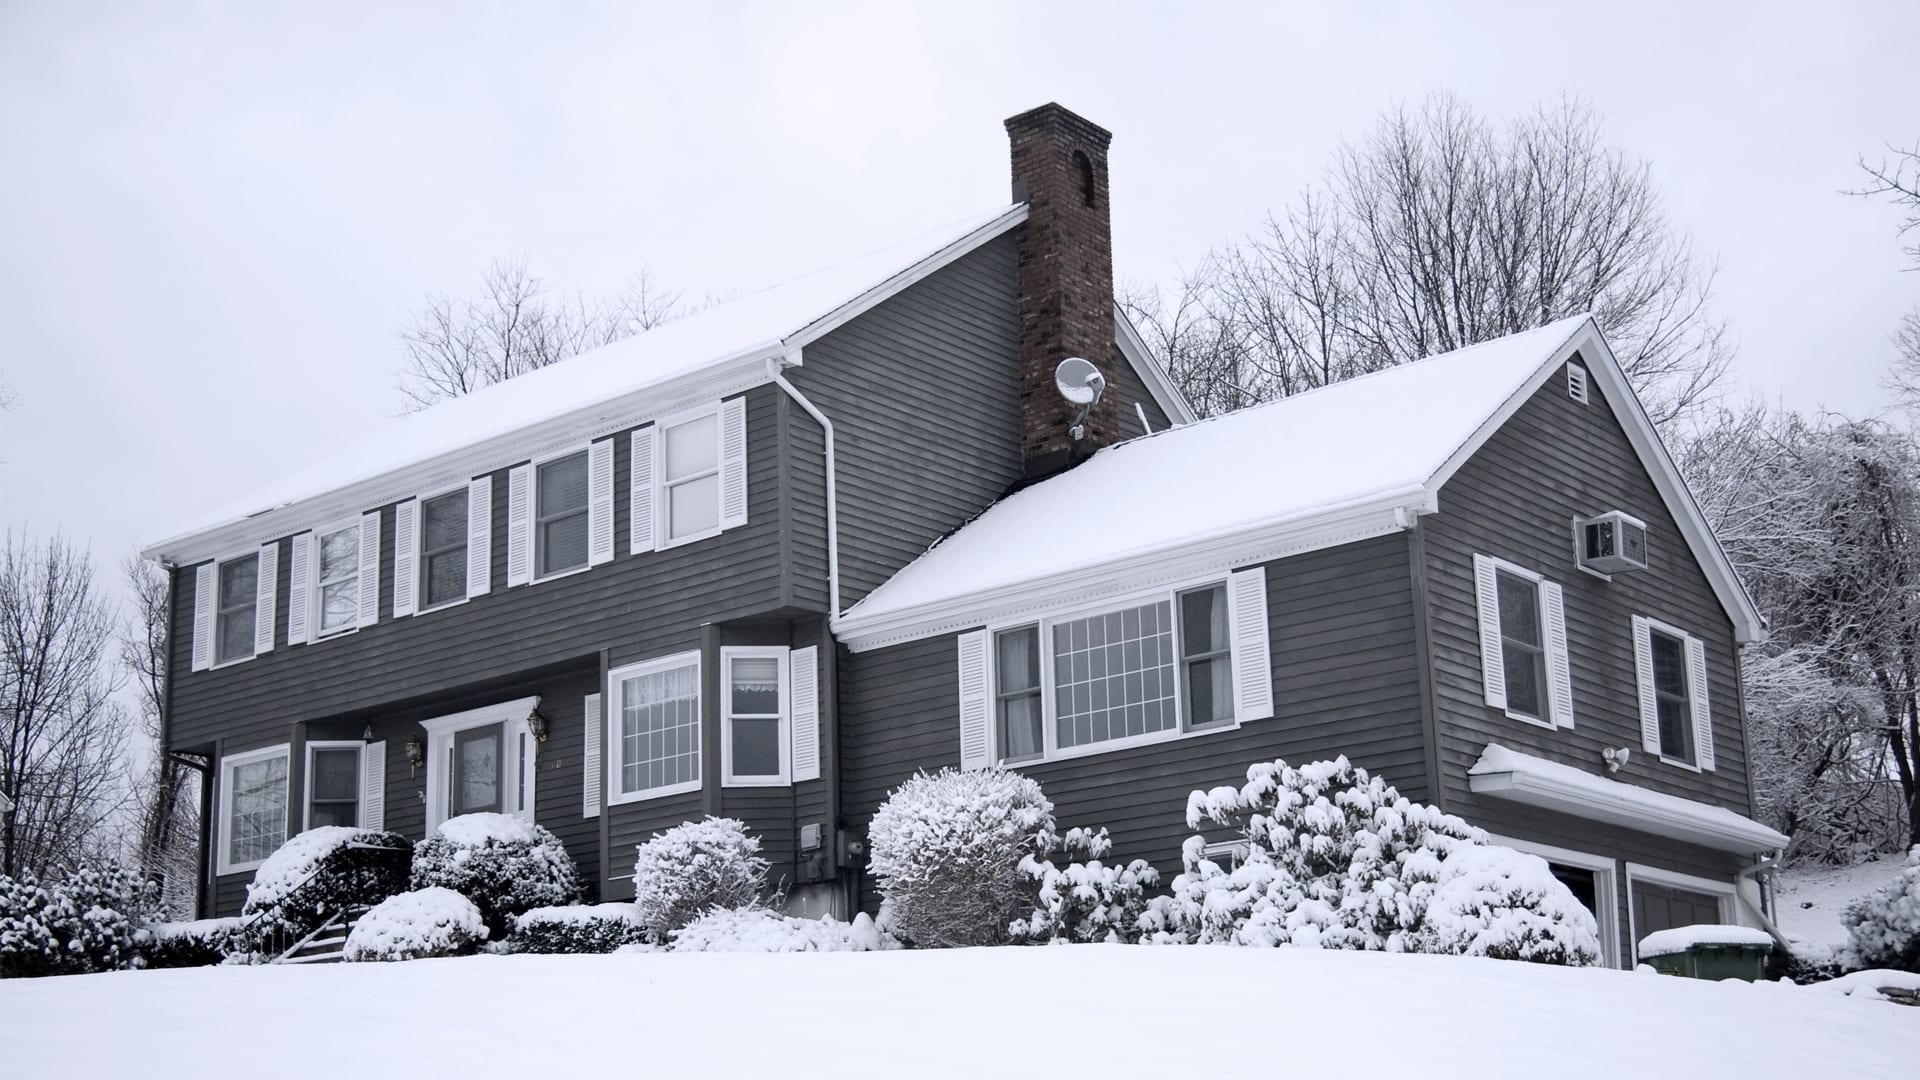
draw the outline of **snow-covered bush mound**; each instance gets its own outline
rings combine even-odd
[[[391,896],[360,917],[350,932],[343,949],[344,961],[395,961],[460,955],[470,952],[488,937],[488,930],[475,903],[451,889],[433,886]]]
[[[859,952],[898,949],[899,943],[879,929],[868,915],[860,912],[850,924],[827,918],[815,920],[788,916],[760,908],[714,910],[672,934],[671,952]]]
[[[870,869],[882,893],[892,904],[898,932],[918,946],[947,947],[1003,943],[1026,898],[1020,867],[1025,856],[1045,854],[1051,848],[1054,826],[1052,807],[1037,783],[1017,773],[1000,769],[962,770],[947,768],[935,774],[918,773],[893,791],[877,811],[869,827]]]
[[[136,958],[136,933],[152,906],[154,889],[131,871],[115,866],[99,869],[83,866],[50,887],[43,887],[30,877],[17,880],[0,875],[0,978],[109,971],[129,967]]]
[[[150,924],[136,934],[137,948],[145,967],[152,969],[210,966],[222,963],[233,945],[233,939],[243,922],[238,916],[188,921]]]
[[[1057,943],[1068,942],[1132,943],[1139,937],[1138,921],[1147,904],[1146,889],[1158,884],[1159,872],[1143,860],[1136,860],[1123,867],[1104,862],[1112,847],[1106,828],[1097,830],[1069,829],[1059,845],[1069,861],[1064,867],[1054,865],[1050,851],[1045,857],[1028,854],[1019,865],[1021,874],[1038,885],[1037,905],[1029,917],[1013,922],[1008,933],[1016,940]]]
[[[1539,857],[1498,846],[1462,845],[1442,860],[1410,946],[1415,951],[1588,967],[1600,962],[1599,928],[1595,918]]]
[[[710,817],[668,829],[637,846],[635,869],[635,905],[654,942],[665,943],[669,935],[714,909],[750,907],[758,902],[767,885],[768,861],[760,855],[760,839],[749,834],[744,823],[733,819]]]
[[[510,952],[553,954],[598,954],[611,953],[622,946],[647,940],[647,929],[635,904],[620,902],[599,904],[538,907],[514,917],[507,947]]]
[[[562,842],[544,827],[503,814],[479,813],[454,817],[441,824],[433,835],[415,844],[410,885],[417,890],[435,887],[448,888],[473,900],[493,934],[504,935],[513,916],[539,907],[569,905],[581,895],[578,873]]]
[[[319,927],[330,915],[351,907],[373,905],[407,888],[409,839],[397,833],[341,826],[322,826],[292,836],[256,870],[242,913],[243,922],[259,935],[276,932],[297,937]]]
[[[1848,931],[1855,966],[1920,972],[1920,844],[1912,848],[1901,872],[1885,885],[1847,905],[1841,920]]]

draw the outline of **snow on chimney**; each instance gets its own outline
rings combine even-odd
[[[1077,355],[1093,363],[1111,384],[1118,349],[1114,339],[1114,292],[1107,156],[1111,133],[1053,102],[1006,120],[1010,140],[1014,201],[1027,201],[1030,215],[1019,231],[1020,360],[1023,389],[1023,443],[1027,478],[1036,479],[1060,471],[1118,439],[1116,394],[1107,393],[1088,415],[1082,440],[1072,440],[1069,430],[1080,408],[1065,401],[1055,387],[1054,372],[1060,361]]]

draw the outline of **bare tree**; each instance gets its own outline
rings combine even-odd
[[[412,411],[549,365],[573,355],[645,331],[678,315],[679,293],[662,288],[644,267],[616,294],[592,303],[580,296],[554,297],[545,280],[530,271],[524,257],[494,262],[485,273],[479,293],[469,297],[431,296],[400,335],[405,353],[397,384]]]
[[[1849,193],[1862,197],[1891,199],[1906,214],[1897,229],[1901,237],[1914,237],[1914,242],[1904,250],[1914,263],[1910,270],[1920,270],[1920,141],[1911,148],[1887,147],[1892,156],[1870,164],[1863,155],[1857,165],[1868,176],[1868,184]],[[1894,337],[1895,355],[1887,377],[1888,386],[1909,410],[1920,410],[1920,306],[1905,313]]]
[[[122,765],[126,739],[125,716],[112,697],[118,686],[106,663],[115,625],[111,607],[93,589],[93,568],[88,554],[56,536],[41,545],[9,533],[0,549],[0,788],[10,796],[14,807],[0,816],[0,874],[44,876],[114,854],[110,825],[126,799]]]
[[[133,555],[123,560],[122,569],[133,604],[132,616],[122,628],[119,643],[120,667],[131,682],[145,732],[154,744],[154,759],[136,789],[137,857],[143,879],[157,883],[162,909],[179,915],[192,911],[197,872],[197,772],[169,755],[162,726],[168,634],[169,590],[167,575],[152,563]]]
[[[1186,359],[1187,382],[1208,412],[1227,401],[1266,400],[1591,311],[1656,420],[1667,423],[1707,399],[1730,358],[1725,326],[1707,313],[1715,272],[1666,219],[1648,165],[1605,143],[1599,119],[1578,101],[1534,112],[1498,130],[1455,98],[1438,96],[1387,113],[1369,138],[1336,151],[1323,182],[1244,241],[1219,248],[1176,288],[1189,337],[1218,344]],[[1161,305],[1136,300],[1132,310],[1161,348],[1169,344],[1152,314]]]

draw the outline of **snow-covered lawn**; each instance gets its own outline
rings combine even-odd
[[[836,1077],[1150,1076],[1595,1077],[1685,1076],[1690,1080],[1747,1080],[1761,1076],[1909,1076],[1920,1037],[1920,1010],[1782,985],[1715,984],[1647,974],[1422,955],[1198,947],[1076,946],[845,954],[685,954],[480,957],[324,967],[216,968],[108,974],[0,983],[5,1075],[58,1077],[193,1076],[304,1078],[534,1077],[819,1075]]]
[[[1842,911],[1851,901],[1883,886],[1901,871],[1904,859],[1898,855],[1887,855],[1878,860],[1847,867],[1795,866],[1780,871],[1776,883],[1776,906],[1779,926],[1791,939],[1820,947],[1835,948],[1847,943],[1848,936],[1840,921]]]

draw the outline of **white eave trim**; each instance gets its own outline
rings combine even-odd
[[[1777,851],[1787,846],[1788,838],[1774,829],[1732,811],[1586,773],[1576,768],[1489,744],[1469,773],[1472,792],[1742,855]]]
[[[1190,405],[1173,382],[1170,375],[1140,335],[1122,308],[1115,304],[1116,345],[1141,378],[1150,393],[1173,424],[1178,425],[1193,423],[1197,418]]]
[[[1405,530],[1429,502],[1424,488],[1415,486],[1237,528],[1213,535],[1185,538],[1176,545],[1136,553],[1049,578],[1011,582],[955,598],[881,614],[863,615],[858,605],[831,623],[837,638],[857,653],[932,636],[1010,621],[1203,576]]]

